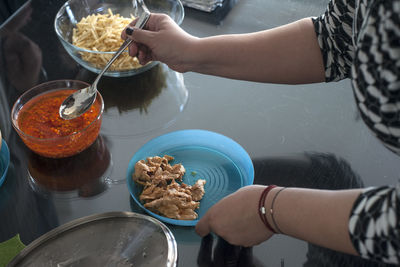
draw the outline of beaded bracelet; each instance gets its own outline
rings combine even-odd
[[[277,186],[275,185],[268,185],[263,191],[260,198],[259,203],[259,208],[258,212],[261,219],[265,225],[271,232],[276,233],[276,232],[271,226],[268,222],[266,215],[266,210],[264,205],[266,197],[271,190]]]
[[[278,226],[275,220],[274,216],[273,207],[274,209],[274,204],[276,199],[279,194],[280,193],[285,189],[287,188],[285,187],[281,188],[274,196],[271,204],[270,212],[271,218],[277,233],[282,234],[282,232]]]

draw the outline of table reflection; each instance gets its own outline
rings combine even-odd
[[[8,23],[1,25],[0,30],[0,51],[4,56],[0,57],[0,66],[5,66],[4,71],[8,81],[15,90],[14,94],[18,95],[30,88],[34,86],[46,75],[42,65],[43,59],[43,52],[37,43],[29,36],[22,31],[32,20],[33,7],[32,6],[31,1],[27,1],[20,9],[18,13],[14,16],[10,17]]]
[[[167,87],[166,80],[166,74],[164,69],[159,64],[147,71],[137,76],[125,78],[122,77],[117,79],[108,77],[103,77],[100,81],[98,87],[100,92],[105,100],[105,112],[113,112],[113,109],[117,110],[119,114],[127,113],[136,109],[141,113],[147,113],[152,101],[160,95],[163,89]]]
[[[130,136],[141,135],[156,129],[164,128],[170,125],[185,108],[188,98],[188,91],[184,83],[182,74],[173,71],[163,64],[159,63],[151,69],[136,76],[115,78],[111,77],[102,77],[98,85],[98,89],[103,97],[105,105],[103,116],[102,133],[106,135],[115,136]],[[81,70],[76,79],[88,82],[95,80],[97,74],[85,70]]]
[[[210,234],[202,239],[198,256],[197,261],[199,267],[261,267],[266,265],[261,263],[258,259],[254,258],[253,253],[253,247],[246,247],[234,246],[230,244],[223,239],[218,236],[216,244],[217,245],[213,246],[214,241],[214,237]]]
[[[10,165],[5,181],[0,188],[0,216],[1,220],[0,235],[0,242],[7,240],[19,233],[22,243],[28,244],[40,236],[60,225],[54,203],[47,198],[33,192],[26,181],[15,177],[26,177],[26,169],[20,168],[17,161],[15,165],[12,161]]]
[[[30,184],[34,191],[45,196],[65,198],[82,197],[92,197],[101,193],[107,189],[107,184],[108,176],[111,171],[112,165],[111,155],[107,147],[107,143],[106,138],[100,135],[92,145],[82,152],[72,157],[56,159],[46,158],[31,152],[28,159],[28,177]]]

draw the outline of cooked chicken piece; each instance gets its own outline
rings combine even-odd
[[[174,189],[167,189],[166,194],[165,192],[164,196],[169,196],[184,199],[189,202],[192,201],[192,197],[191,195],[181,191]]]
[[[140,200],[143,201],[149,201],[160,198],[162,197],[165,191],[165,189],[155,184],[151,184],[150,186],[146,186],[143,190],[140,196]]]
[[[191,193],[190,186],[187,185],[183,183],[178,183],[174,180],[168,185],[167,190],[172,190],[174,189],[180,192],[187,193],[185,194],[191,195]]]
[[[143,190],[140,196],[140,200],[144,203],[144,207],[151,209],[153,211],[169,218],[185,220],[192,220],[197,218],[198,216],[195,210],[199,208],[200,202],[204,194],[204,185],[207,181],[199,179],[193,186],[191,186],[181,182],[186,171],[182,164],[176,164],[172,166],[168,163],[175,158],[165,155],[162,157],[156,156],[147,158],[146,161],[142,160],[138,161],[135,165],[135,172],[132,177],[136,182],[144,186]]]
[[[176,164],[173,166],[169,165],[168,161],[174,158],[170,156],[159,157],[158,155],[154,157],[147,157],[146,161],[142,160],[138,161],[135,165],[135,172],[132,178],[138,183],[143,185],[153,179],[164,179],[170,181],[176,179],[181,181],[185,172],[185,168],[180,164]]]
[[[164,155],[164,157],[168,162],[175,159],[174,158],[174,157],[168,155]]]
[[[151,172],[150,167],[147,165],[146,165],[144,160],[139,160],[141,161],[136,162],[135,167],[135,171],[133,175],[133,179],[137,182],[144,185],[146,182],[150,182],[151,180],[149,173]]]
[[[163,216],[173,219],[178,219],[180,218],[179,213],[179,207],[178,207],[175,205],[161,205],[155,209],[155,212],[158,213]]]
[[[182,164],[178,163],[180,164],[176,164],[172,166],[170,165],[166,166],[165,170],[173,174],[178,174],[181,179],[185,173],[186,170],[185,169]]]
[[[185,209],[180,211],[180,219],[183,220],[193,220],[197,219],[198,215],[194,210],[190,209]]]
[[[144,204],[144,207],[148,208],[165,216],[171,218],[176,219],[180,219],[182,211],[188,209],[194,210],[199,207],[199,202],[192,201],[188,202],[183,198],[178,198],[171,195],[164,195],[163,197]],[[186,212],[185,214],[187,214],[187,210]],[[197,219],[197,213],[196,216]]]
[[[198,180],[197,180],[195,184],[191,187],[192,198],[194,201],[198,201],[202,199],[205,193],[204,186],[206,182],[206,180],[200,179]]]
[[[163,171],[161,176],[163,179],[171,181],[172,180],[182,180],[183,174],[177,174],[171,173],[167,171]],[[155,178],[157,178],[156,176]]]

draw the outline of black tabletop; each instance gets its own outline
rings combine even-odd
[[[2,9],[2,15],[10,13],[0,28],[0,127],[11,153],[11,163],[5,182],[0,188],[0,243],[19,233],[23,242],[27,244],[54,228],[72,220],[93,214],[111,211],[131,211],[143,213],[130,196],[125,180],[128,164],[135,151],[152,138],[172,131],[186,129],[204,129],[220,133],[235,140],[249,153],[255,167],[255,183],[316,188],[336,189],[395,184],[400,174],[400,158],[385,148],[366,127],[359,116],[349,81],[296,86],[254,83],[191,73],[179,74],[161,64],[139,75],[123,78],[104,78],[99,87],[105,102],[105,110],[100,135],[93,145],[83,152],[73,157],[57,160],[44,158],[33,153],[24,145],[11,125],[10,111],[15,100],[25,91],[35,85],[47,81],[61,79],[75,79],[91,82],[96,75],[81,67],[66,53],[56,36],[53,27],[54,16],[63,3],[62,0],[15,1],[14,9],[8,5],[9,10]],[[322,248],[286,236],[275,236],[265,243],[252,248],[233,247],[214,235],[203,239],[196,235],[193,227],[168,226],[175,236],[178,246],[178,266],[378,266],[378,264]],[[325,8],[327,1],[306,0],[302,1],[274,0],[226,1],[223,6],[211,13],[202,12],[187,8],[182,28],[198,37],[232,33],[241,33],[261,30],[287,23],[306,16],[318,16]],[[11,56],[16,52],[20,56],[17,60]]]

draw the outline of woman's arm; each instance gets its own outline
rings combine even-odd
[[[306,18],[283,26],[268,30],[253,33],[234,35],[226,35],[216,36],[198,39],[194,44],[188,48],[183,56],[187,62],[188,70],[207,74],[211,74],[230,78],[248,80],[260,82],[294,84],[320,82],[325,81],[323,61],[320,48],[318,44],[316,35],[313,24],[310,18]]]
[[[352,208],[355,201],[362,191],[362,189],[342,190],[335,191],[329,190],[320,190],[297,188],[285,188],[276,198],[273,209],[275,221],[282,233],[318,245],[338,251],[356,255],[358,254],[352,244],[349,233],[349,220]],[[280,188],[274,188],[267,197],[266,202],[266,207],[271,207],[271,201]],[[272,222],[271,214],[267,213],[269,221]]]
[[[224,35],[202,38],[197,38],[186,33],[173,22],[169,17],[159,14],[152,14],[146,26],[146,30],[134,29],[131,35],[122,34],[122,38],[130,37],[135,41],[129,49],[132,56],[138,55],[140,62],[144,64],[151,60],[158,60],[164,62],[173,69],[181,72],[192,71],[231,78],[262,82],[294,84],[320,82],[325,81],[323,60],[312,21],[309,17],[287,25],[264,31],[254,33],[233,35]]]
[[[276,197],[273,208],[275,223],[284,234],[335,250],[357,255],[350,239],[348,226],[350,214],[354,203],[362,190],[358,189],[333,191],[296,188],[286,188]],[[202,237],[212,231],[234,245],[251,246],[256,245],[270,238],[273,233],[268,230],[262,222],[258,213],[258,202],[265,186],[246,186],[215,204],[201,219],[196,226],[196,232]],[[269,192],[265,201],[265,206],[267,210],[267,218],[270,225],[277,230],[268,211],[276,194],[282,188],[276,187]]]

